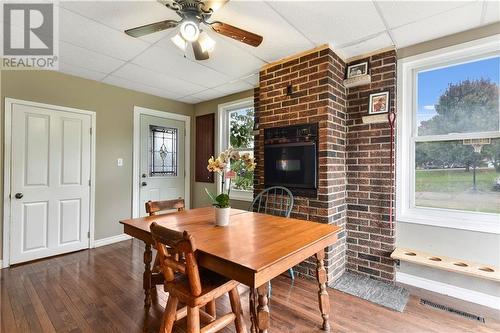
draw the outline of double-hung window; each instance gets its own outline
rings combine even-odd
[[[399,82],[398,93],[399,106],[397,154],[397,217],[399,221],[417,223],[488,232],[500,233],[500,122],[499,99],[500,63],[500,45],[497,35],[493,38],[485,39],[400,60],[398,78]]]
[[[253,98],[247,98],[219,105],[218,112],[218,135],[217,154],[230,147],[238,151],[242,154],[249,153],[253,158],[254,152],[254,138],[253,134],[254,122],[254,109]],[[230,166],[236,173],[236,177],[226,184],[226,186],[231,186],[230,197],[238,200],[251,201],[253,197],[253,172],[244,172],[238,164]],[[220,185],[216,187],[220,190]]]

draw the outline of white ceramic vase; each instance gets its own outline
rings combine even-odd
[[[230,207],[224,208],[217,208],[216,206],[215,211],[215,222],[216,226],[227,226],[229,225],[230,217]]]

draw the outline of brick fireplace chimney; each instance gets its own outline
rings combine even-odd
[[[264,67],[260,72],[259,86],[254,93],[256,116],[259,126],[259,131],[255,138],[255,154],[257,165],[255,172],[255,194],[264,189],[264,132],[265,128],[281,127],[300,124],[318,123],[319,131],[318,156],[318,183],[317,194],[314,198],[296,196],[292,217],[311,221],[336,225],[342,227],[337,244],[327,249],[325,262],[329,284],[344,272],[346,260],[346,216],[347,212],[346,201],[346,90],[342,84],[345,71],[345,62],[326,45],[291,58]],[[298,274],[311,278],[315,276],[315,260],[311,258],[294,268]]]

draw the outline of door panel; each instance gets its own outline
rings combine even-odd
[[[147,190],[148,194],[146,201],[159,201],[160,199],[160,192],[161,192],[159,188],[149,188],[151,189]],[[150,187],[153,185],[149,185]]]
[[[26,171],[25,182],[25,186],[36,186],[43,185],[48,186],[49,156],[49,137],[50,131],[49,116],[45,115],[31,114],[26,114],[25,120],[26,122],[26,154],[25,173]]]
[[[146,215],[145,208],[145,203],[149,200],[153,201],[174,199],[185,196],[185,122],[181,121],[146,115],[141,115],[140,120],[141,125],[140,164],[140,191],[139,210],[140,216]],[[163,144],[165,145],[164,156],[159,152]],[[167,133],[162,140],[161,132],[164,129]],[[164,168],[153,168],[153,166],[167,166]],[[171,145],[172,141],[176,143]],[[159,170],[164,171],[163,174]],[[157,135],[154,140],[154,135]]]
[[[60,206],[58,223],[59,221],[59,236],[60,234],[59,243],[60,245],[69,243],[73,242],[77,242],[81,240],[81,234],[80,230],[81,220],[81,200],[77,199],[72,199],[70,200],[62,200],[59,202]]]
[[[62,161],[62,167],[61,184],[67,185],[74,184],[80,185],[82,181],[81,173],[82,153],[83,155],[82,144],[82,120],[78,119],[72,119],[64,118],[62,121],[62,153],[61,157]]]
[[[23,233],[22,245],[23,251],[27,252],[40,249],[44,249],[48,247],[47,241],[48,219],[48,202],[31,202],[23,205],[23,210],[22,214],[23,226],[22,235]]]
[[[12,264],[77,250],[89,247],[90,199],[91,149],[91,116],[47,107],[38,107],[20,103],[12,105],[11,201],[11,214],[10,263]]]

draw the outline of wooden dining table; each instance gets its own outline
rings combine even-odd
[[[155,285],[164,283],[162,275],[151,270],[153,240],[150,231],[150,224],[154,222],[173,230],[182,231],[186,230],[193,235],[196,243],[198,264],[204,267],[250,287],[250,311],[252,330],[262,333],[268,331],[270,320],[268,301],[268,281],[279,275],[313,255],[316,261],[316,274],[318,285],[318,298],[319,308],[322,318],[321,328],[326,331],[330,331],[329,318],[329,301],[326,286],[327,277],[324,265],[325,248],[336,243],[339,227],[330,225],[233,209],[231,208],[230,225],[225,227],[215,226],[215,214],[213,206],[166,214],[119,221],[123,224],[125,233],[145,242],[143,284],[145,295],[145,306],[148,311],[151,304],[151,290]]]

